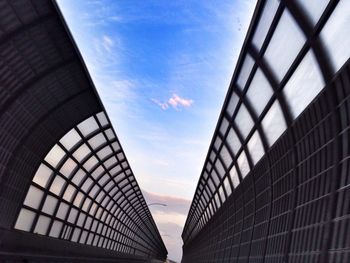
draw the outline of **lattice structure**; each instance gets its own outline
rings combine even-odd
[[[157,234],[150,223],[145,229],[141,228],[144,220],[151,216],[138,186],[118,141],[104,112],[100,112],[77,125],[64,136],[52,148],[40,165],[29,188],[18,217],[15,224],[15,228],[20,230],[81,243],[138,255],[147,255],[147,250],[157,250]]]
[[[192,203],[182,236],[184,241],[184,262],[260,262],[348,262],[350,249],[349,230],[343,227],[349,223],[349,193],[344,190],[349,188],[348,169],[342,163],[348,156],[346,143],[349,124],[344,104],[348,97],[349,81],[349,29],[347,25],[349,21],[350,5],[348,1],[272,1],[258,2],[218,123]]]
[[[27,262],[82,262],[87,261],[110,262],[147,262],[155,259],[164,260],[167,253],[166,249],[119,142],[85,66],[80,54],[54,1],[45,0],[35,1],[28,0],[8,1],[0,1],[0,178],[0,261],[23,260]]]

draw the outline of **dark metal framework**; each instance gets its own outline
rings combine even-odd
[[[183,262],[282,262],[346,262],[350,261],[349,218],[350,186],[346,161],[349,156],[347,149],[349,121],[346,104],[349,96],[350,78],[348,59],[350,55],[348,47],[350,33],[347,24],[350,5],[348,1],[272,1],[258,2],[218,123],[183,231],[184,249]]]
[[[10,1],[2,0],[0,6],[0,191],[0,258],[16,260],[62,262],[108,261],[119,262],[143,262],[155,259],[165,259],[167,252],[157,228],[110,122],[72,37],[55,2],[46,0],[36,1],[26,0]]]
[[[150,215],[143,197],[117,139],[103,111],[84,121],[71,130],[55,144],[39,167],[33,179],[14,227],[21,230],[80,243],[143,256],[148,254],[148,250],[157,250],[157,234],[148,219]],[[146,223],[145,228],[142,227],[144,219]]]

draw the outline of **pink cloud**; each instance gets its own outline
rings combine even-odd
[[[152,101],[160,107],[162,107],[160,108],[164,110],[168,109],[169,105],[165,102],[166,103],[161,103],[161,102],[155,99],[151,99]]]
[[[168,100],[168,102],[173,108],[177,108],[178,105],[185,107],[189,107],[193,104],[193,100],[189,99],[182,98],[176,94],[172,94],[174,95]]]
[[[193,104],[194,100],[190,99],[183,98],[174,93],[172,97],[168,99],[168,101],[163,103],[155,99],[151,99],[154,103],[158,105],[162,110],[167,110],[169,107],[170,104],[174,109],[178,110],[178,107],[189,107]]]

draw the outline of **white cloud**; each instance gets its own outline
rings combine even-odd
[[[182,250],[181,248],[183,243],[181,237],[181,235],[190,205],[191,201],[187,199],[177,197],[169,195],[161,195],[154,193],[148,192],[142,189],[143,194],[148,204],[155,203],[159,203],[166,204],[166,206],[154,205],[149,207],[151,211],[160,233],[169,253],[169,258],[176,260],[180,262],[182,254]]]
[[[169,107],[169,105],[173,107],[174,109],[178,110],[180,106],[181,107],[189,107],[195,102],[191,99],[189,99],[183,98],[174,93],[171,98],[169,98],[167,102],[160,102],[159,100],[155,99],[151,99],[151,101],[152,101],[156,104],[163,110],[167,110]]]
[[[173,95],[168,101],[169,104],[171,105],[176,109],[179,105],[185,107],[189,107],[193,104],[193,100],[189,99],[186,99],[181,97],[176,94],[173,94]]]
[[[151,101],[152,101],[156,104],[163,110],[165,110],[169,108],[169,106],[166,102],[164,103],[161,102],[155,99],[151,99]]]
[[[110,52],[109,53],[111,52],[111,48],[113,47],[114,43],[113,41],[109,36],[105,35],[102,38],[102,45],[106,51]]]

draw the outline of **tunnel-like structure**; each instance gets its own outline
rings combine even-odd
[[[166,258],[167,252],[157,228],[108,117],[82,59],[55,1],[45,0],[34,1],[28,0],[0,0],[0,180],[0,262],[155,262]]]
[[[191,205],[182,236],[184,242],[182,263],[204,262],[246,262],[345,263],[350,262],[350,132],[350,1],[259,0],[257,4],[228,92]]]

